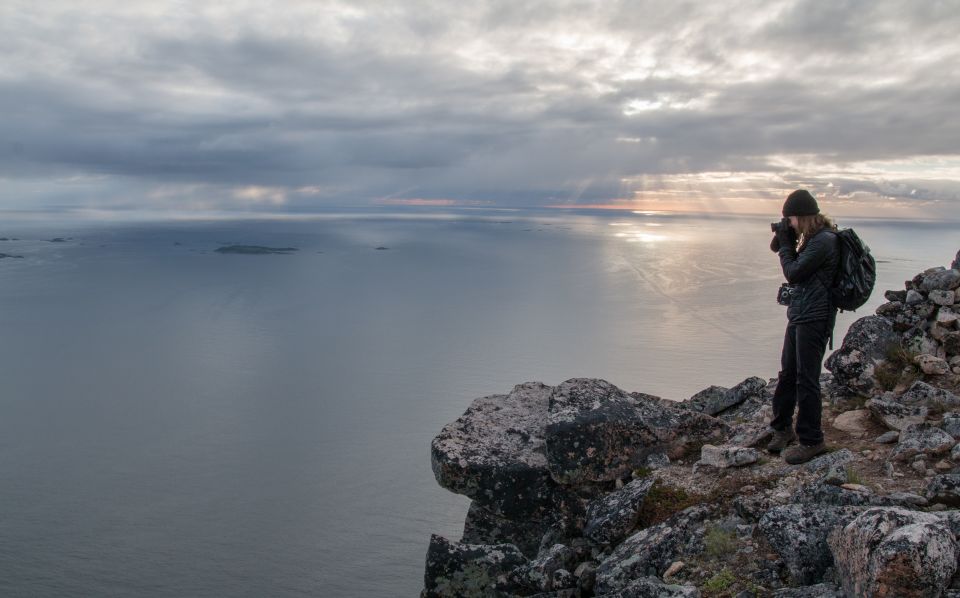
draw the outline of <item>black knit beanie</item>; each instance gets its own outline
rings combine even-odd
[[[816,199],[806,189],[800,189],[791,193],[787,198],[783,206],[782,213],[784,217],[814,215],[820,212]]]

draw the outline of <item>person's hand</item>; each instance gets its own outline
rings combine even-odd
[[[770,247],[771,251],[775,253],[778,252],[781,246],[777,235],[775,234],[772,239],[770,243]]]
[[[777,231],[776,238],[781,248],[786,247],[792,248],[796,246],[797,239],[795,230],[789,225],[789,220],[784,219]]]

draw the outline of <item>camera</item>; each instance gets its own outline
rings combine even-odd
[[[771,232],[777,233],[782,231],[786,231],[790,229],[790,222],[788,218],[784,218],[778,222],[770,223]]]
[[[785,283],[780,286],[777,295],[777,303],[781,305],[788,306],[791,304],[794,294],[796,290],[794,286],[786,283]]]

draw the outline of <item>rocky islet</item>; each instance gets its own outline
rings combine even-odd
[[[435,438],[431,447],[432,465],[439,485],[473,499],[460,543],[435,536],[428,549],[423,596],[537,596],[541,597],[636,596],[959,596],[960,508],[960,356],[958,318],[960,311],[960,251],[950,268],[932,268],[907,281],[903,291],[888,291],[876,314],[856,321],[829,360],[823,382],[825,432],[833,451],[797,467],[759,450],[766,439],[772,381],[754,376],[729,389],[713,386],[680,403],[621,389],[601,379],[578,378],[553,386],[532,382],[517,385],[510,393],[480,398]]]

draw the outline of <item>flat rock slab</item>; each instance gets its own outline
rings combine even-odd
[[[705,465],[722,469],[734,467],[740,467],[756,463],[760,458],[761,454],[757,449],[737,446],[717,446],[706,444],[701,449],[701,458],[697,465]]]
[[[833,427],[838,430],[845,432],[849,435],[858,438],[863,438],[869,427],[871,412],[865,408],[843,412],[835,418],[833,422]]]
[[[494,395],[476,399],[459,419],[445,427],[431,444],[431,462],[436,479],[442,487],[471,498],[494,514],[514,520],[525,517],[540,519],[546,517],[565,496],[565,490],[551,479],[544,451],[544,429],[552,387],[532,382],[518,385],[507,395]]]
[[[893,507],[880,507],[866,510],[843,527],[831,532],[828,541],[840,579],[848,596],[883,596],[914,597],[939,596],[947,587],[957,568],[958,545],[948,525],[939,516]]]
[[[866,404],[867,409],[886,426],[892,430],[899,431],[913,424],[922,423],[926,418],[930,409],[924,405],[908,405],[897,402],[880,399],[869,399]]]
[[[750,397],[762,397],[767,383],[764,379],[757,377],[751,377],[731,388],[726,388],[718,386],[711,386],[701,391],[686,401],[679,406],[698,412],[713,416],[742,403]]]
[[[912,384],[910,388],[896,399],[899,403],[910,405],[923,405],[927,406],[936,405],[944,407],[960,406],[960,398],[950,391],[932,385],[922,381],[917,381]]]
[[[544,434],[549,471],[555,480],[564,484],[575,484],[592,481],[608,481],[624,477],[644,463],[648,454],[664,451],[670,458],[677,458],[692,446],[725,436],[729,428],[724,422],[712,417],[675,408],[654,400],[646,400],[630,394],[603,380],[595,379],[571,379],[556,387],[550,397],[548,420]]]
[[[667,584],[654,577],[641,577],[622,589],[613,593],[599,595],[595,598],[698,598],[702,595],[696,587],[671,584]]]

